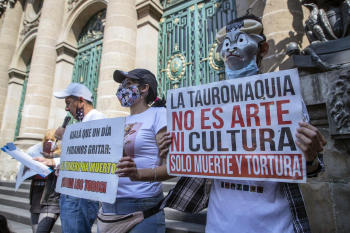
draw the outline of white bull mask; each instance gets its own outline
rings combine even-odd
[[[262,24],[256,20],[252,19],[246,19],[241,21],[228,25],[220,30],[217,34],[217,38],[218,46],[217,50],[222,58],[225,64],[225,68],[226,74],[229,79],[252,75],[256,74],[258,71],[258,67],[256,63],[256,58],[259,52],[259,43],[265,40],[263,36],[259,35],[262,31]]]

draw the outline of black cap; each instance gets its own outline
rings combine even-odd
[[[114,80],[119,83],[122,83],[124,79],[128,78],[136,80],[141,81],[144,83],[149,85],[150,89],[153,93],[155,98],[157,97],[157,83],[156,78],[153,73],[148,70],[144,69],[135,69],[128,72],[125,72],[120,70],[116,70],[113,75]]]

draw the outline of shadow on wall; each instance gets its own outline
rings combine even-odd
[[[278,70],[276,69],[283,70],[292,68],[293,64],[292,60],[290,59],[286,53],[286,48],[288,43],[292,42],[296,42],[301,49],[302,46],[303,38],[305,34],[304,29],[303,22],[304,16],[302,8],[300,1],[292,0],[288,0],[287,3],[289,11],[293,19],[292,24],[293,31],[289,31],[288,36],[280,41],[276,44],[275,39],[268,39],[268,43],[270,47],[269,52],[265,57],[262,64],[262,68],[263,72],[270,72]]]

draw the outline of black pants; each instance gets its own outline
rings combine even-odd
[[[60,214],[46,213],[40,213],[39,220],[37,228],[36,233],[50,233],[59,215]]]

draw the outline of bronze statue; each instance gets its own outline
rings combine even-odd
[[[314,43],[323,42],[330,40],[334,40],[339,38],[348,36],[350,33],[350,0],[301,0],[301,3],[310,10],[310,14],[309,18],[305,22],[305,31],[310,43]]]

